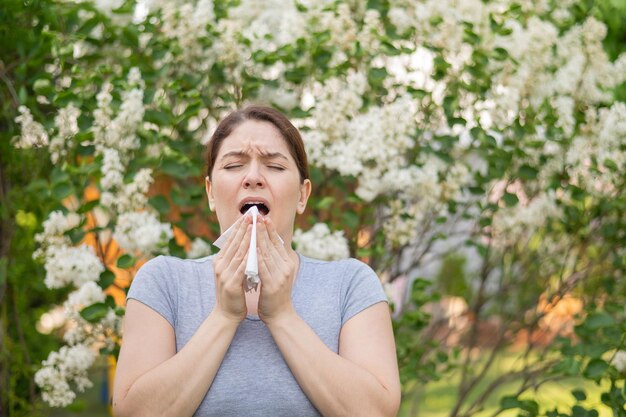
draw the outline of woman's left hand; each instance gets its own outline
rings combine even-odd
[[[283,243],[279,240],[279,236],[269,217],[263,217],[262,221],[257,221],[257,244],[259,272],[261,284],[258,306],[258,315],[266,324],[285,314],[289,314],[294,311],[291,296],[293,284],[298,266],[285,247]]]

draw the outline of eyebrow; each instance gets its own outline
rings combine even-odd
[[[270,159],[281,158],[287,161],[290,161],[286,156],[279,152],[268,152],[260,151],[261,157],[263,159]],[[249,158],[249,153],[242,151],[232,151],[225,154],[221,157],[221,160],[225,159],[229,157],[244,157]]]

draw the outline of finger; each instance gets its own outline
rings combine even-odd
[[[258,222],[258,230],[257,237],[259,240],[259,252],[262,253],[268,263],[268,266],[271,267],[278,265],[279,262],[284,262],[282,255],[278,253],[276,245],[271,241],[270,235],[266,225],[262,222]]]
[[[232,258],[238,250],[238,248],[242,242],[247,231],[247,227],[250,223],[249,216],[243,216],[243,218],[238,219],[239,223],[238,225],[227,241],[224,247],[224,255],[223,255],[225,259],[232,259]]]
[[[260,277],[261,275],[262,279],[262,282],[265,282],[266,286],[269,285],[270,281],[271,281],[270,268],[267,263],[266,258],[260,256],[258,260]]]
[[[269,239],[272,244],[277,250],[277,251],[284,260],[288,259],[288,254],[286,249],[284,243],[281,242],[279,235],[274,226],[271,218],[267,217],[262,220],[267,231],[267,235]]]
[[[234,224],[230,226],[227,230],[230,233],[226,241],[220,249],[218,253],[217,258],[218,259],[224,258],[225,254],[227,253],[228,249],[234,240],[239,229],[244,221],[245,215],[236,220]]]
[[[236,246],[236,250],[230,258],[231,262],[235,262],[238,267],[242,265],[245,267],[248,252],[251,238],[252,230],[252,225],[248,224],[245,229],[245,232],[238,245],[234,244],[232,246]]]

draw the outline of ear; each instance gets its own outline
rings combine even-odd
[[[212,192],[212,184],[208,176],[205,179],[205,187],[207,195],[210,210],[214,212],[214,198]]]
[[[300,186],[300,195],[297,206],[297,213],[300,214],[304,213],[309,197],[311,193],[312,187],[311,181],[306,178]]]

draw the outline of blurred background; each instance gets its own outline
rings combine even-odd
[[[205,203],[203,150],[218,121],[231,110],[253,103],[269,104],[284,112],[302,132],[310,161],[313,194],[306,212],[298,218],[293,244],[300,253],[323,260],[357,257],[376,269],[392,306],[403,397],[400,416],[549,416],[626,416],[626,83],[626,2],[622,0],[465,0],[271,1],[235,0],[99,0],[93,1],[3,0],[0,14],[0,416],[108,416],[127,288],[141,265],[158,254],[197,259],[217,251],[211,243],[219,234],[218,222]]]

